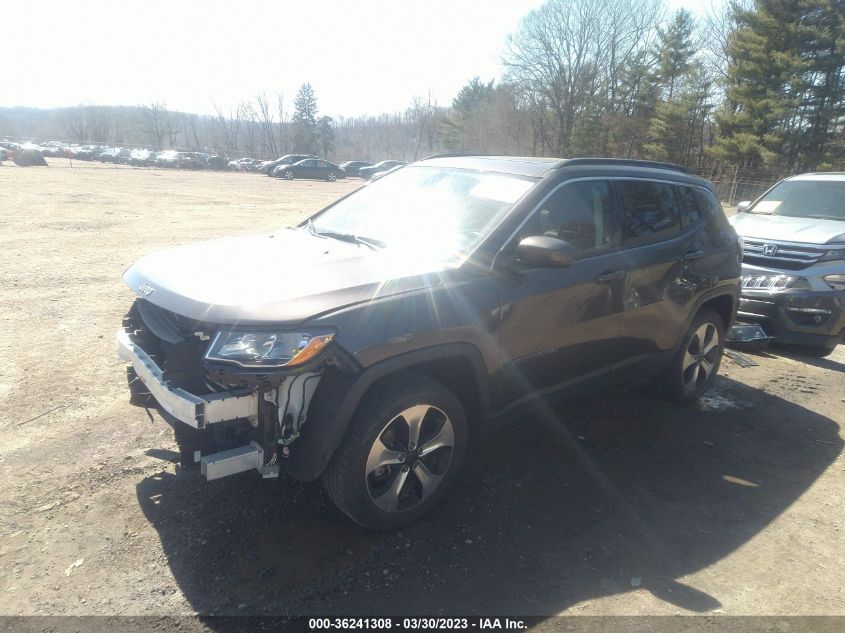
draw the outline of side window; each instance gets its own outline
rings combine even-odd
[[[607,250],[618,245],[614,208],[612,203],[610,186],[607,181],[580,181],[564,185],[551,195],[532,216],[520,232],[519,239],[535,235],[551,236],[570,243],[577,251],[574,257],[581,258]]]
[[[681,212],[682,227],[685,228],[692,226],[700,222],[704,217],[704,212],[700,206],[697,198],[695,194],[697,192],[692,187],[682,186],[675,186],[674,188],[680,204]]]
[[[694,194],[699,202],[700,207],[708,213],[715,220],[718,227],[723,230],[729,228],[729,223],[722,207],[720,203],[712,193],[707,192],[700,190],[695,190]]]
[[[622,205],[622,246],[635,246],[670,239],[679,233],[681,228],[681,214],[671,185],[644,180],[621,180],[616,183]]]

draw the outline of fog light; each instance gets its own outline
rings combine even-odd
[[[791,312],[796,312],[819,315],[830,316],[832,312],[831,310],[820,308],[814,308],[800,307],[788,306],[786,309]]]
[[[831,274],[823,277],[824,281],[834,290],[845,290],[845,274]]]

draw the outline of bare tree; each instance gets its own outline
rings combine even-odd
[[[59,118],[62,127],[69,138],[79,142],[85,142],[87,139],[87,133],[86,120],[83,106],[79,105],[60,110]]]
[[[551,117],[547,118],[538,112],[537,120],[542,126],[549,125],[554,135],[554,151],[565,156],[572,145],[573,135],[582,117],[606,109],[615,110],[622,70],[642,46],[646,45],[660,15],[660,0],[612,0],[601,3],[590,0],[549,0],[546,4],[526,14],[515,34],[509,37],[504,62],[507,69],[506,80],[516,84],[531,104],[549,107]]]
[[[140,118],[139,124],[142,132],[150,144],[157,148],[162,147],[164,139],[168,129],[168,112],[165,102],[155,102],[148,105],[140,106],[139,112]]]
[[[261,138],[262,152],[267,153],[273,156],[278,156],[278,150],[274,135],[274,116],[268,99],[266,93],[256,96],[257,115],[261,131]]]

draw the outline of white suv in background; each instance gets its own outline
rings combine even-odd
[[[845,173],[807,173],[782,180],[754,202],[743,202],[738,205],[738,214],[731,220],[744,245],[742,292],[737,321],[758,323],[773,342],[803,346],[805,352],[817,356],[826,356],[835,350],[845,334]]]

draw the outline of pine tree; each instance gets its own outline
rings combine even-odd
[[[476,124],[482,119],[485,108],[490,104],[494,94],[493,81],[484,84],[477,75],[471,79],[459,92],[451,103],[453,112],[442,120],[443,137],[445,146],[451,150],[464,150],[480,151],[484,149],[478,145],[484,139],[480,139]]]
[[[696,53],[693,37],[696,27],[695,20],[690,12],[680,8],[675,14],[668,27],[664,30],[658,30],[658,45],[657,58],[659,63],[658,70],[658,77],[665,88],[667,101],[672,101],[676,89],[692,66],[694,57]]]
[[[842,161],[842,147],[828,142],[845,117],[845,4],[840,0],[755,0],[754,6],[746,11],[735,7],[738,28],[730,36],[728,46],[729,62],[725,104],[717,119],[720,137],[712,152],[717,159],[749,168],[768,167],[782,169],[807,170]]]
[[[293,149],[297,152],[311,154],[318,152],[317,111],[317,100],[312,86],[306,82],[300,88],[294,101],[295,111],[293,117]]]
[[[317,120],[316,125],[317,140],[323,156],[327,157],[334,152],[335,146],[335,140],[333,124],[333,119],[328,116],[322,116]]]

